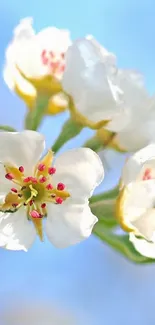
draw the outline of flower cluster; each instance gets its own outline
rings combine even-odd
[[[116,151],[128,152],[129,156],[124,166],[119,186],[119,191],[113,197],[115,204],[115,216],[113,216],[113,224],[118,222],[125,231],[129,233],[129,241],[141,255],[151,258],[155,258],[155,134],[155,96],[148,93],[142,74],[134,70],[118,67],[116,56],[101,45],[90,35],[71,41],[69,31],[53,27],[49,27],[37,33],[33,30],[31,18],[24,18],[13,31],[13,38],[6,50],[3,74],[6,85],[23,100],[29,110],[29,119],[35,121],[33,127],[27,118],[26,130],[19,132],[0,132],[0,246],[8,249],[19,250],[26,250],[34,243],[36,233],[42,242],[44,238],[43,225],[50,241],[57,247],[66,247],[79,242],[90,235],[95,224],[102,213],[102,219],[99,225],[105,232],[103,219],[104,211],[108,203],[104,199],[106,195],[94,196],[90,199],[96,186],[102,182],[104,175],[104,170],[102,162],[96,152],[111,148]],[[63,127],[58,138],[47,153],[43,154],[45,147],[44,136],[37,132],[38,127],[46,115],[57,114],[67,109],[70,114],[70,118]],[[85,126],[95,131],[93,138],[89,139],[85,147],[71,150],[60,155],[53,162],[54,156],[64,143],[77,135]],[[93,214],[95,209],[97,217]]]

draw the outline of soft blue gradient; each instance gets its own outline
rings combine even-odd
[[[79,324],[98,325],[131,324],[154,325],[155,321],[154,311],[155,289],[155,266],[137,266],[130,263],[92,236],[90,239],[79,245],[65,250],[56,250],[49,243],[41,244],[37,242],[27,254],[22,252],[12,252],[1,250],[0,255],[1,260],[0,267],[0,307],[6,306],[10,300],[27,298],[31,301],[44,300],[65,307],[79,319]],[[1,75],[3,66],[5,49],[12,35],[12,30],[21,18],[28,16],[34,16],[34,26],[38,30],[49,25],[54,25],[61,28],[69,28],[73,39],[88,34],[93,34],[105,47],[117,54],[119,66],[135,68],[144,73],[148,87],[152,93],[155,87],[155,4],[153,0],[144,1],[124,0],[96,0],[91,2],[87,0],[73,1],[69,0],[62,1],[42,0],[39,5],[37,0],[28,0],[24,2],[17,0],[1,0],[0,5],[0,57]],[[9,124],[21,130],[22,123],[26,110],[23,103],[14,95],[9,92],[1,77],[0,82],[0,124]],[[58,134],[61,126],[66,117],[64,113],[61,117],[52,118],[46,118],[42,127],[41,131],[46,134],[47,142],[49,147]],[[106,178],[105,187],[110,187],[115,183],[118,172],[116,167]],[[81,145],[88,136],[88,130],[63,148]]]

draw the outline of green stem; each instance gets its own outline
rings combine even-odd
[[[78,135],[81,131],[83,128],[84,127],[80,125],[82,124],[79,124],[71,119],[68,119],[64,124],[62,128],[62,130],[60,134],[56,140],[52,147],[53,152],[56,153],[57,153],[60,148],[67,142],[71,139]]]
[[[90,203],[90,207],[93,214],[97,216],[99,220],[99,224],[103,224],[102,223],[107,227],[111,227],[110,228],[117,226],[117,221],[115,217],[115,210],[116,200],[112,200],[114,199],[110,200],[103,200],[92,203]]]
[[[25,129],[36,130],[37,130],[41,123],[45,114],[45,112],[47,109],[48,104],[49,100],[49,98],[48,96],[38,95],[37,98],[36,103],[34,108],[30,113],[29,111],[25,119]]]
[[[119,186],[117,186],[111,190],[95,195],[90,198],[90,203],[99,202],[97,201],[108,199],[114,199],[118,196],[119,190]]]
[[[16,129],[10,126],[4,125],[0,125],[0,130],[4,131],[13,132],[17,132]]]
[[[105,227],[104,227],[98,223],[94,228],[93,233],[103,241],[113,248],[113,249],[117,251],[130,260],[135,263],[142,263],[146,264],[149,263],[153,263],[155,260],[143,256],[137,252],[132,244],[129,240],[129,239],[128,235],[117,235],[115,234],[110,230]]]
[[[100,139],[95,136],[89,139],[89,140],[84,143],[83,147],[86,147],[91,149],[96,152],[100,151],[101,148],[102,150],[103,145],[100,140]]]

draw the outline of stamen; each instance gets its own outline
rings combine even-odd
[[[62,204],[63,203],[63,199],[59,197],[56,198],[56,203],[58,204]]]
[[[32,206],[34,202],[34,200],[30,200],[29,205]]]
[[[152,179],[151,173],[151,169],[147,168],[144,173],[142,180],[148,180]]]
[[[11,188],[11,191],[15,193],[17,193],[18,192],[16,188]]]
[[[18,205],[18,203],[13,203],[12,206],[16,208]]]
[[[26,186],[23,186],[21,189],[22,191],[26,189]]]
[[[42,203],[44,204],[41,204],[41,208],[44,209],[46,207],[46,203]]]
[[[14,178],[12,174],[11,173],[7,173],[5,176],[5,178],[9,180],[13,180]]]
[[[44,171],[46,167],[44,164],[40,163],[38,166],[38,170],[40,171]]]
[[[43,183],[47,181],[47,178],[44,176],[39,179],[40,183]]]
[[[21,198],[22,196],[22,194],[18,194],[18,197]]]
[[[64,59],[65,57],[65,53],[63,51],[61,54],[61,58]]]
[[[26,177],[23,181],[26,183],[30,182],[31,181],[31,177]]]
[[[65,189],[65,185],[62,183],[58,183],[57,188],[58,190],[63,191]]]
[[[37,178],[33,177],[30,177],[30,179],[32,182],[33,183],[37,183],[37,181],[38,183]]]
[[[53,188],[52,184],[48,184],[46,187],[47,190],[52,190]]]
[[[19,170],[22,174],[24,172],[24,168],[25,167],[21,166],[20,165]]]
[[[33,218],[42,218],[41,214],[40,214],[35,210],[34,210],[30,212],[30,216]]]
[[[49,175],[55,174],[56,170],[56,168],[54,167],[50,167],[48,170]]]

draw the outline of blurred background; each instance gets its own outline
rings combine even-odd
[[[92,235],[88,240],[76,246],[63,250],[58,250],[46,241],[43,245],[38,241],[28,253],[0,250],[0,324],[5,325],[82,325],[102,325],[127,324],[155,325],[154,305],[155,293],[155,265],[134,265],[113,251]],[[21,130],[23,126],[23,121],[26,111],[24,103],[9,91],[3,80],[2,74],[4,59],[5,49],[12,36],[12,30],[22,18],[29,16],[34,17],[34,26],[37,32],[44,27],[53,25],[59,28],[65,28],[70,30],[72,39],[91,34],[110,51],[116,54],[119,66],[139,69],[145,76],[147,86],[152,93],[155,86],[155,0],[104,0],[78,0],[77,2],[69,0],[46,0],[39,2],[35,0],[28,0],[24,2],[19,0],[0,0],[0,65],[1,69],[0,78],[0,124],[7,124]],[[61,127],[68,114],[63,114],[57,117],[47,117],[39,130],[46,135],[47,145],[50,146],[59,133]],[[124,157],[116,157],[112,154],[112,161],[103,185],[98,190],[111,188],[117,183]],[[85,130],[82,134],[65,146],[62,150],[81,145],[92,132]]]

